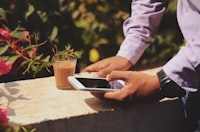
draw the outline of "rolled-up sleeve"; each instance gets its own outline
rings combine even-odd
[[[200,33],[197,37],[188,41],[186,45],[179,50],[178,54],[169,61],[163,68],[167,75],[178,84],[178,85],[187,90],[193,92],[197,91],[199,89],[200,71]]]
[[[117,54],[118,55],[126,58],[131,61],[133,65],[137,62],[143,53],[146,48],[147,48],[154,38],[160,24],[160,22],[165,11],[168,3],[168,0],[133,0],[131,6],[131,16],[124,22],[123,29],[125,37],[124,41],[123,41]]]
[[[178,54],[171,59],[167,64],[165,64],[163,68],[167,75],[173,80],[180,86],[185,89],[191,92],[195,92],[199,89],[200,79],[200,23],[199,25],[200,19],[200,1],[184,0],[179,0],[178,2],[177,15],[178,21],[182,32],[186,41],[186,44],[179,50]]]

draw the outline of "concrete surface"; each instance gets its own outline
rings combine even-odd
[[[48,78],[43,78],[28,80],[5,83],[0,84],[0,98],[2,106],[0,107],[8,107],[10,112],[9,113],[9,118],[10,120],[9,125],[23,125],[36,123],[45,121],[49,120],[53,120],[72,117],[77,116],[96,113],[100,111],[110,110],[110,112],[113,108],[105,104],[99,100],[93,97],[89,92],[85,92],[73,90],[60,90],[56,88],[55,84],[54,77],[46,77]],[[89,107],[88,103],[91,105]]]
[[[34,128],[36,128],[36,132],[95,132],[128,132],[130,131],[137,132],[188,132],[189,131],[182,107],[182,102],[178,99],[164,99],[156,102],[148,103],[121,102],[104,100],[100,100],[94,97],[88,92],[72,90],[60,90],[56,88],[54,77],[47,77],[45,78],[41,78],[29,80],[24,80],[5,83],[0,83],[0,108],[9,107],[9,126],[25,126],[30,125]],[[160,68],[143,71],[149,74],[155,74]]]

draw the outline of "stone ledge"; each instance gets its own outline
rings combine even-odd
[[[0,100],[4,102],[1,107],[8,107],[10,112],[9,113],[9,118],[10,120],[9,125],[24,125],[36,123],[45,121],[50,120],[54,120],[63,118],[67,118],[89,114],[97,113],[100,111],[111,111],[113,108],[105,104],[101,101],[95,98],[88,92],[72,90],[60,90],[55,87],[54,77],[46,77],[48,78],[43,78],[28,80],[18,81],[0,84]]]
[[[0,83],[0,92],[1,108],[8,107],[10,111],[8,116],[10,120],[9,122],[9,126],[22,126],[31,125],[35,128],[37,132],[51,132],[60,131],[70,131],[77,132],[81,131],[86,132],[104,132],[113,131],[118,132],[127,131],[146,132],[144,131],[155,132],[175,132],[179,131],[184,132],[188,132],[187,122],[185,118],[183,109],[182,108],[182,104],[180,100],[176,98],[172,99],[165,99],[153,103],[143,104],[141,103],[137,104],[130,102],[129,103],[104,100],[100,100],[92,96],[90,92],[73,90],[60,90],[55,87],[55,82],[54,77],[47,77],[45,78],[41,78],[29,80],[24,80],[5,83]],[[142,71],[148,74],[155,74],[160,68],[153,69]]]

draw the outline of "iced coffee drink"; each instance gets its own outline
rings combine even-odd
[[[70,87],[70,85],[67,79],[69,75],[70,76],[71,76],[75,74],[76,64],[77,59],[76,56],[73,55],[60,53],[61,54],[56,54],[53,58],[53,66],[55,78],[57,88],[62,89],[69,89]]]

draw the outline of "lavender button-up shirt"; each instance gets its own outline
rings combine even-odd
[[[177,55],[172,58],[168,63],[163,66],[163,69],[170,78],[175,81],[178,85],[187,90],[194,92],[199,89],[200,71],[200,0],[178,0],[177,11],[177,16],[178,22],[184,37],[186,41],[186,45],[182,47],[177,54]],[[125,38],[117,54],[117,55],[125,57],[133,63],[133,66],[137,62],[143,53],[145,49],[149,46],[155,36],[156,32],[158,28],[163,15],[165,12],[167,6],[168,0],[133,0],[131,6],[131,10],[132,14],[124,23],[123,27]]]

